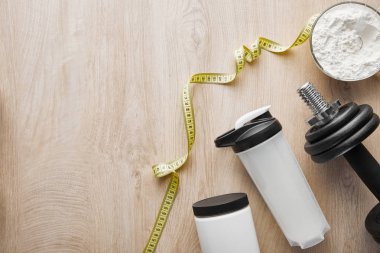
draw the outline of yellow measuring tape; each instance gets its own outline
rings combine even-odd
[[[187,153],[175,160],[165,163],[154,165],[152,169],[156,177],[163,177],[170,174],[172,175],[169,185],[163,200],[152,231],[143,253],[151,253],[155,251],[177,193],[179,184],[179,177],[176,171],[184,165],[188,158],[195,140],[195,123],[192,102],[190,95],[189,86],[191,83],[200,84],[212,83],[213,84],[228,84],[235,80],[236,76],[243,70],[246,62],[250,63],[260,56],[262,49],[274,53],[283,53],[292,48],[302,44],[308,39],[311,33],[312,27],[319,14],[316,14],[311,17],[294,42],[289,46],[283,46],[278,43],[263,37],[260,37],[252,44],[251,49],[243,45],[242,47],[235,51],[235,58],[236,68],[235,73],[200,73],[192,75],[190,81],[184,85],[182,92],[182,103],[188,144]]]

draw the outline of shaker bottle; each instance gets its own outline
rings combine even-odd
[[[235,153],[239,157],[262,196],[291,246],[299,246],[303,249],[313,246],[324,240],[324,235],[330,228],[294,155],[289,145],[282,132],[282,127],[279,121],[270,114],[269,110],[270,106],[266,106],[244,115],[236,121],[235,128],[218,137],[215,141],[216,147],[226,147],[231,146]]]
[[[230,194],[220,195],[199,201],[193,204],[193,211],[195,216],[195,220],[202,253],[226,253],[237,252],[260,253],[250,207],[246,193],[232,193]]]

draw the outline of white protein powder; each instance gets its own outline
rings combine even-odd
[[[361,4],[349,3],[334,6],[323,14],[318,20],[313,30],[311,43],[315,58],[324,71],[334,78],[341,80],[360,80],[368,77],[376,73],[380,67],[380,15],[374,10]]]

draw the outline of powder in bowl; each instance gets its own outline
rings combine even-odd
[[[332,7],[323,13],[318,19],[314,26],[311,39],[311,46],[313,55],[315,60],[321,69],[328,75],[338,80],[349,81],[361,80],[371,76],[380,70],[380,14],[373,9],[363,4],[350,2],[339,4]]]

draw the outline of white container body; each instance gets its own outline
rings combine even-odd
[[[280,132],[264,142],[247,150],[237,154],[241,160],[276,220],[291,246],[299,246],[303,249],[313,246],[324,240],[324,235],[330,228],[294,155],[281,130]]]
[[[195,217],[196,226],[201,247],[202,253],[226,253],[237,252],[258,253],[260,252],[256,235],[254,224],[250,207],[248,206],[240,210],[231,213],[210,217]]]

